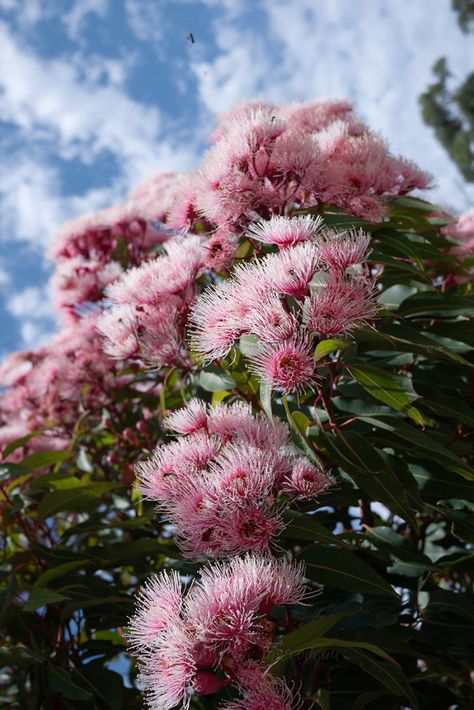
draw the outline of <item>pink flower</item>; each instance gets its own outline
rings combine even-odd
[[[262,280],[258,267],[251,269],[243,267],[236,270],[236,278],[211,287],[201,294],[192,309],[189,320],[192,346],[200,355],[209,360],[219,359],[227,355],[238,337],[249,330],[246,324],[247,318],[258,305],[265,291],[265,285]]]
[[[266,343],[262,346],[259,353],[251,358],[251,367],[260,379],[267,383],[274,389],[281,389],[285,393],[302,390],[314,382],[315,365],[310,348],[309,342],[305,339],[299,337],[274,344]]]
[[[184,623],[180,620],[168,626],[166,630],[161,633],[154,646],[140,655],[138,660],[140,668],[139,680],[144,688],[147,704],[150,710],[170,710],[180,704],[181,708],[185,709],[189,707],[196,669],[192,653],[193,647],[193,639],[186,629]]]
[[[323,468],[318,468],[309,462],[307,458],[300,457],[293,465],[292,471],[283,484],[283,490],[300,498],[314,497],[326,490],[334,484],[334,480]]]
[[[204,262],[207,269],[216,270],[230,266],[239,248],[238,239],[237,235],[233,234],[226,229],[220,229],[215,232],[206,242],[204,247],[206,254]]]
[[[206,403],[198,399],[193,399],[184,407],[176,410],[167,416],[166,423],[166,427],[180,434],[193,434],[202,429],[207,430],[207,423],[208,417]]]
[[[252,686],[257,698],[275,699],[284,697],[283,690],[276,681],[271,696],[269,683],[258,669],[257,663],[267,654],[272,644],[275,625],[266,616],[276,604],[300,604],[307,594],[303,583],[304,568],[299,564],[283,559],[252,555],[236,558],[229,563],[214,564],[201,570],[201,578],[192,585],[186,595],[182,597],[178,574],[165,572],[151,579],[137,595],[138,608],[131,619],[127,636],[133,652],[137,655],[140,668],[139,679],[144,688],[149,707],[155,710],[170,710],[177,705],[187,709],[193,691],[205,695],[214,694],[235,678],[246,696]],[[217,675],[219,671],[232,677],[224,680]]]
[[[260,222],[251,226],[247,232],[247,236],[267,244],[275,244],[281,249],[295,246],[298,243],[314,239],[321,229],[322,221],[320,217],[314,218],[310,215],[305,215],[291,218],[283,217],[273,217],[268,221]]]
[[[326,232],[322,241],[318,243],[319,255],[321,260],[327,262],[328,265],[337,272],[343,272],[350,266],[363,262],[367,255],[371,237],[360,230],[349,230],[341,232]]]
[[[216,455],[219,449],[218,441],[202,432],[198,432],[190,439],[184,437],[165,445],[157,446],[151,458],[136,465],[136,471],[139,482],[139,489],[144,496],[151,500],[164,501],[178,497],[184,481],[191,472],[195,472],[205,468]]]
[[[287,686],[282,680],[272,677],[269,673],[265,673],[255,664],[250,664],[238,669],[238,679],[240,687],[241,699],[233,702],[227,702],[222,705],[222,710],[300,710],[303,706],[300,696]]]
[[[377,294],[373,284],[363,277],[352,277],[348,280],[332,277],[327,281],[321,284],[318,290],[313,292],[309,300],[305,304],[305,309],[307,316],[307,326],[309,331],[323,336],[341,333],[345,332],[364,323],[368,319],[375,317],[377,310],[376,298]]]
[[[249,333],[254,335],[266,342],[275,342],[289,339],[296,335],[298,328],[298,322],[295,317],[283,303],[283,299],[275,293],[270,293],[260,304],[250,311],[246,320]]]
[[[216,652],[221,659],[229,655],[241,663],[249,653],[263,655],[268,652],[272,641],[273,627],[266,621],[266,615],[275,604],[300,602],[305,597],[305,589],[302,583],[304,569],[296,564],[270,557],[250,555],[243,558],[235,558],[227,564],[215,564],[202,570],[201,579],[191,590],[185,601],[186,614],[195,630],[196,635],[202,644]]]
[[[177,572],[165,572],[150,578],[140,590],[136,598],[137,609],[129,621],[130,631],[127,637],[130,645],[138,655],[156,646],[160,640],[160,634],[179,618],[183,603],[180,578]]]
[[[312,243],[303,243],[290,250],[267,256],[262,262],[262,269],[268,287],[280,293],[291,296],[298,300],[304,300],[310,282],[319,265],[319,256],[317,247]]]

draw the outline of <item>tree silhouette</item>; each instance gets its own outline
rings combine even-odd
[[[436,137],[445,149],[458,168],[465,180],[469,182],[474,182],[474,73],[469,74],[459,86],[452,87],[451,75],[446,58],[442,57],[433,65],[434,81],[420,97],[421,112],[424,122],[433,129]],[[457,14],[459,26],[464,33],[474,32],[474,0],[453,0],[453,8]]]

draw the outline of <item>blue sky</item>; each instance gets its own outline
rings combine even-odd
[[[194,168],[201,158],[217,113],[244,99],[263,98],[280,102],[318,98],[349,98],[369,125],[388,139],[393,151],[409,156],[437,177],[438,186],[431,197],[459,212],[474,204],[474,188],[465,186],[459,174],[421,120],[416,99],[431,80],[431,65],[441,54],[447,57],[456,81],[474,69],[472,38],[461,34],[448,0],[155,0],[0,0],[0,113],[1,117],[0,332],[0,358],[13,349],[35,346],[55,328],[48,302],[47,278],[51,268],[42,255],[52,235],[65,219],[121,201],[133,186],[155,170]],[[195,43],[186,38],[192,32]]]

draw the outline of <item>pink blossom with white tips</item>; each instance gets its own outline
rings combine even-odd
[[[285,393],[300,391],[314,383],[315,375],[315,365],[311,350],[309,340],[297,337],[292,339],[274,343],[266,343],[262,345],[260,351],[254,356],[250,358],[250,367],[262,381],[268,383],[272,389],[280,389]]]
[[[317,246],[312,243],[303,243],[290,250],[267,256],[262,262],[262,270],[268,287],[280,293],[285,294],[299,300],[304,300],[310,282],[319,265],[319,254]]]
[[[303,582],[304,568],[287,560],[248,554],[245,558],[235,558],[225,564],[216,563],[202,570],[201,579],[191,590],[185,601],[186,614],[194,628],[201,643],[215,651],[221,658],[230,654],[234,659],[243,661],[251,649],[258,649],[263,656],[271,646],[273,628],[267,622],[265,617],[275,605],[290,603],[297,604],[304,599],[306,592]]]
[[[336,277],[332,277],[311,294],[310,298],[305,304],[308,330],[321,336],[337,334],[349,331],[360,326],[368,320],[375,317],[377,310],[377,305],[376,301],[377,293],[372,282],[362,277],[352,277],[346,280]]]
[[[156,640],[153,647],[142,651],[138,659],[140,669],[139,680],[145,691],[145,699],[149,710],[170,710],[178,705],[183,709],[187,709],[190,703],[196,669],[192,653],[194,641],[192,637],[188,632],[183,621],[179,619],[167,627]]]
[[[359,230],[349,230],[341,232],[328,232],[323,233],[323,239],[318,243],[318,247],[320,259],[328,264],[334,271],[343,273],[348,267],[361,263],[366,259],[369,252],[370,236]]]
[[[227,702],[220,706],[222,710],[299,710],[304,706],[299,694],[289,687],[280,679],[272,677],[269,673],[265,673],[255,663],[238,669],[238,679],[241,698],[233,702]]]
[[[314,218],[310,215],[304,215],[291,218],[276,216],[267,221],[263,221],[251,226],[247,232],[248,237],[267,244],[275,244],[281,249],[292,247],[299,243],[314,239],[322,227],[323,221],[320,217]]]
[[[191,440],[184,438],[156,447],[150,459],[137,463],[135,467],[139,483],[139,490],[146,498],[156,501],[164,501],[177,498],[182,490],[183,482],[190,473],[204,469],[217,454],[219,450],[219,444],[216,438],[208,437],[202,432],[198,432]]]
[[[167,428],[179,434],[193,434],[202,429],[207,430],[208,415],[206,403],[201,400],[195,398],[188,403],[185,407],[176,410],[167,416],[166,423]]]
[[[165,572],[148,579],[139,592],[136,598],[136,611],[129,621],[130,631],[127,637],[130,645],[136,652],[140,653],[156,646],[159,641],[159,634],[168,628],[171,623],[179,618],[183,604],[180,578],[177,572]]]
[[[334,480],[330,474],[322,468],[314,466],[308,459],[302,457],[294,463],[290,474],[283,483],[283,490],[291,495],[295,495],[299,498],[314,497],[330,488],[334,484]]]

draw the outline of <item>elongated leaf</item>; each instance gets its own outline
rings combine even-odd
[[[306,562],[307,577],[320,584],[339,588],[352,592],[357,592],[361,594],[375,594],[394,597],[398,596],[389,584],[365,562],[360,559],[353,553],[337,548],[324,547],[320,546],[312,546],[303,551],[301,558]]]
[[[371,417],[362,417],[360,418],[376,427],[390,432],[398,437],[407,441],[414,445],[418,450],[420,458],[432,458],[439,463],[442,463],[457,473],[470,480],[474,480],[474,471],[457,456],[447,448],[438,443],[435,438],[414,428],[402,420],[388,417],[384,415],[380,415],[375,418]]]
[[[423,425],[424,421],[423,417],[419,410],[412,406],[410,398],[397,381],[392,378],[389,374],[377,368],[367,365],[355,365],[351,364],[345,366],[365,390],[375,398],[396,410],[404,413],[411,418],[418,424]]]
[[[257,337],[253,335],[242,335],[239,341],[239,345],[241,353],[247,357],[252,357],[258,354],[260,346],[259,342]]]
[[[406,317],[419,317],[423,316],[431,318],[438,316],[454,316],[463,315],[465,316],[474,314],[474,299],[468,297],[464,297],[447,294],[440,294],[436,292],[423,292],[411,296],[402,303],[400,307],[400,312]]]
[[[40,430],[36,430],[16,440],[12,441],[3,449],[2,454],[2,458],[6,458],[10,453],[23,446],[27,443],[33,438],[39,435],[41,432]]]
[[[84,569],[87,564],[87,560],[79,560],[74,562],[70,562],[58,565],[47,570],[42,574],[38,578],[34,584],[34,587],[42,587],[48,584],[52,580],[62,576],[76,569]]]
[[[48,604],[60,602],[68,599],[68,597],[48,589],[42,588],[36,588],[31,593],[28,600],[23,607],[24,611],[33,611]]]
[[[362,436],[352,431],[340,429],[333,434],[321,433],[321,445],[325,446],[331,459],[337,462],[353,479],[359,488],[368,493],[373,500],[383,503],[391,510],[399,515],[416,528],[416,520],[413,508],[417,501],[402,482],[396,472],[390,468],[386,459],[382,457],[381,453]]]
[[[325,615],[313,621],[286,635],[278,646],[273,649],[266,657],[264,661],[266,665],[272,665],[306,650],[313,648],[313,644],[342,619],[346,617],[348,613],[335,613],[337,614]]]
[[[417,710],[419,705],[415,694],[399,667],[393,663],[388,663],[375,658],[362,650],[353,650],[343,652],[347,658],[358,665],[365,671],[375,678],[393,694],[399,696],[405,696],[410,701],[412,710]]]
[[[345,349],[352,344],[350,342],[333,339],[327,339],[319,342],[315,349],[314,354],[314,358],[316,362],[321,359],[330,353],[335,352],[341,349]]]
[[[408,466],[412,474],[416,480],[424,496],[440,499],[458,498],[468,500],[474,500],[474,485],[470,482],[439,465],[428,461],[425,463],[409,463]]]
[[[272,402],[272,391],[271,386],[269,383],[262,381],[260,384],[260,399],[262,407],[265,413],[270,420],[270,422],[273,418],[272,407],[271,400]]]
[[[31,469],[35,469],[44,467],[59,463],[71,458],[73,455],[73,451],[40,451],[32,454],[26,457],[21,463],[24,466]]]
[[[205,391],[214,392],[233,389],[236,385],[235,379],[223,372],[201,371],[199,377],[199,384]]]
[[[51,665],[48,668],[48,680],[51,688],[65,697],[71,700],[87,700],[92,697],[91,693],[78,685],[72,677],[71,674],[62,668]]]
[[[103,482],[77,488],[55,491],[46,495],[41,502],[38,509],[38,517],[42,519],[46,518],[60,511],[72,512],[76,512],[84,510],[95,504],[100,505],[100,497],[106,492],[122,487],[123,484]]]
[[[382,321],[376,330],[367,328],[357,331],[354,336],[356,341],[365,348],[414,353],[419,354],[428,359],[441,359],[467,366],[471,364],[458,353],[441,344],[434,341],[414,328],[404,324],[385,323]]]
[[[290,510],[286,510],[283,515],[283,520],[285,527],[280,536],[285,539],[305,540],[323,542],[331,544],[344,545],[337,537],[321,524],[317,523],[312,515],[306,515]]]

